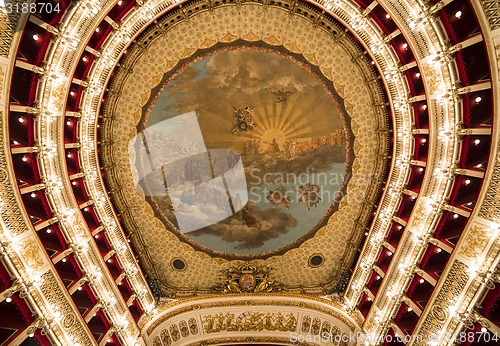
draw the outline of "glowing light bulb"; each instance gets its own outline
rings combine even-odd
[[[18,121],[21,123],[25,123],[23,122],[25,121],[23,117],[19,117]]]
[[[23,162],[27,162],[28,160],[29,159],[25,156],[23,156],[22,159]]]
[[[12,302],[12,298],[10,297],[9,297],[4,300],[8,303]]]
[[[406,43],[405,43],[402,45],[403,49],[407,49],[408,48],[408,44]]]
[[[100,29],[99,27],[95,29],[96,34],[97,33],[101,30]]]
[[[462,14],[462,12],[461,11],[457,11],[455,14],[455,16],[457,19],[461,18]]]
[[[425,280],[424,279],[420,279],[419,282],[421,284],[423,284]]]
[[[420,78],[421,74],[417,72],[415,75],[416,78]]]
[[[408,307],[407,311],[410,312],[412,311],[412,308],[410,307]]]
[[[478,97],[475,98],[475,102],[478,103],[480,103],[482,99],[482,98],[478,96]]]
[[[480,144],[481,141],[478,139],[477,138],[474,142],[475,146],[476,145]]]
[[[31,198],[36,198],[36,193],[32,192],[34,193],[31,193]]]
[[[389,14],[386,14],[385,18],[386,16],[386,19],[390,19],[391,18]]]
[[[472,182],[470,181],[472,180],[468,179],[466,181],[465,179],[465,184],[468,185]]]
[[[39,35],[37,34],[35,34],[32,36],[33,40],[38,41],[39,39]]]

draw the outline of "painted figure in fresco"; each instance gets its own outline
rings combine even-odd
[[[293,158],[298,155],[298,144],[296,141],[292,140],[288,140],[285,142],[284,149],[285,155],[289,158]]]
[[[270,94],[274,95],[275,97],[275,102],[278,103],[287,103],[290,97],[293,93],[292,91],[284,91],[284,87],[282,90],[279,90],[275,88],[274,88],[270,90]]]
[[[298,202],[301,202],[305,204],[308,210],[309,210],[313,207],[317,207],[317,204],[321,201],[320,194],[320,187],[319,185],[307,183],[308,184],[300,186],[298,190],[294,188],[295,190],[299,192],[299,197]]]
[[[231,151],[230,150],[229,155],[226,159],[227,164],[229,169],[232,169],[237,164],[239,160],[239,156],[233,151]]]
[[[236,122],[231,130],[232,133],[234,134],[238,132],[246,132],[251,130],[257,127],[254,121],[253,116],[254,108],[249,106],[244,109],[233,107],[234,111],[234,117],[236,118]]]
[[[289,209],[289,205],[291,201],[291,197],[285,195],[287,195],[287,191],[282,188],[279,188],[279,189],[275,191],[271,190],[266,197],[266,198],[272,205],[285,207]]]
[[[244,207],[242,210],[242,219],[248,227],[255,227],[259,228],[261,226],[259,222],[248,207]]]
[[[276,138],[273,138],[271,142],[263,141],[263,143],[270,145],[264,153],[273,153],[280,152],[279,144],[277,143]]]

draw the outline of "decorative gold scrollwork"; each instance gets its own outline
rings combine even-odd
[[[223,331],[280,331],[285,332],[290,331],[295,331],[297,326],[297,318],[296,314],[290,313],[285,316],[279,312],[277,313],[266,312],[268,313],[247,311],[248,312],[241,313],[236,319],[234,314],[230,313],[220,313],[213,315],[206,315],[203,319],[203,328],[206,333],[215,333]]]
[[[247,293],[251,292],[255,293],[264,292],[275,292],[283,290],[283,285],[269,279],[271,268],[265,267],[259,268],[246,265],[238,268],[233,267],[222,271],[225,276],[221,278],[221,282],[212,289],[215,291],[221,291],[225,293]]]

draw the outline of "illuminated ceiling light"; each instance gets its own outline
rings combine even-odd
[[[35,34],[32,36],[33,40],[38,41],[39,39],[39,35],[37,34]]]
[[[439,248],[435,251],[438,253],[442,252],[442,250],[443,249]]]
[[[368,232],[365,232],[365,236],[368,236]],[[129,241],[130,243],[130,240]]]
[[[461,18],[462,14],[462,12],[461,11],[457,11],[455,14],[455,16],[457,19]]]
[[[415,75],[416,78],[420,78],[421,75],[418,71]]]
[[[369,297],[368,296],[367,301],[372,301],[371,297]]]
[[[52,232],[50,228],[46,230],[46,233],[50,234]]]
[[[82,59],[85,63],[88,59],[87,58],[87,57],[84,56]]]
[[[407,311],[410,312],[412,311],[412,308],[410,307],[408,307]]]
[[[67,261],[65,257],[64,259],[63,257],[62,262],[66,262]]]
[[[118,0],[118,4],[117,2],[118,6],[121,6],[123,2],[122,1],[123,0],[120,0],[119,2]]]
[[[14,145],[18,145],[20,143],[14,140],[13,143]]]
[[[427,108],[427,105],[423,105],[422,108],[424,110],[428,109]]]
[[[30,194],[32,195],[31,196],[32,198],[36,198],[36,193],[34,192]]]
[[[70,93],[71,96],[74,96],[75,94],[74,90],[73,92],[72,90]]]
[[[9,297],[4,300],[8,303],[12,302],[12,298],[10,297]]]
[[[73,180],[71,184],[74,186],[75,186],[78,184],[74,181]]]
[[[424,171],[424,167],[423,169],[422,167],[418,169],[419,172],[423,172]]]
[[[425,280],[424,279],[420,279],[419,282],[421,284],[423,284]]]
[[[475,102],[478,103],[480,103],[482,99],[482,98],[478,96],[478,97],[475,98]]]
[[[69,126],[71,125],[71,121],[69,120],[65,123]]]
[[[389,14],[386,14],[385,18],[386,16],[386,19],[390,19],[391,18]]]
[[[474,142],[475,146],[476,145],[480,144],[481,141],[478,139],[477,138]]]
[[[375,65],[375,61],[372,60],[371,63],[373,65]]]
[[[72,154],[70,153],[68,154],[67,155],[68,158],[72,158]]]
[[[24,123],[24,121],[25,121],[23,117],[19,117],[18,120],[20,123]]]
[[[402,228],[402,226],[400,225],[396,228],[399,230],[403,229]]]
[[[472,180],[468,179],[466,181],[465,179],[465,184],[468,185],[472,182],[470,181]]]
[[[405,49],[406,50],[408,48],[408,44],[406,43],[405,42],[402,46],[404,50]]]
[[[78,290],[81,291],[82,289],[82,287],[78,287]]]
[[[467,203],[468,206],[470,206],[474,203],[472,202]]]
[[[108,263],[112,263],[112,260],[110,259],[107,260]]]
[[[97,33],[101,30],[100,29],[99,27],[95,29],[96,34]]]
[[[99,235],[95,235],[94,238],[97,239],[99,238]]]
[[[22,159],[23,162],[27,162],[28,160],[29,159],[25,156],[23,156]]]
[[[376,276],[376,280],[380,280],[381,277],[378,275]]]
[[[34,338],[34,333],[32,332],[28,334],[28,337],[32,338],[33,336]]]
[[[460,216],[458,214],[454,214],[453,217],[455,219],[456,219]]]
[[[88,211],[88,207],[85,207],[84,210],[85,211],[87,212]]]
[[[390,256],[392,256],[392,252],[390,251],[388,251],[387,255]]]
[[[425,143],[428,141],[424,138],[422,138],[421,141],[421,143]]]
[[[479,164],[474,167],[478,168],[481,168],[482,166],[482,164]]]

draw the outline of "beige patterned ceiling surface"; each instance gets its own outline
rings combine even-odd
[[[127,55],[111,83],[110,93],[104,108],[101,144],[101,153],[108,185],[116,208],[149,277],[158,279],[164,296],[180,296],[217,291],[225,270],[246,266],[264,269],[266,281],[271,282],[288,291],[316,294],[333,292],[342,270],[350,268],[372,213],[386,169],[389,147],[387,133],[388,119],[384,109],[373,105],[386,104],[379,85],[370,81],[376,80],[376,74],[366,59],[352,59],[361,53],[360,48],[346,35],[341,34],[343,29],[340,25],[325,17],[320,26],[301,14],[291,15],[285,8],[247,4],[239,6],[231,5],[216,7],[209,11],[195,10],[196,3],[183,9],[195,12],[188,21],[182,21],[174,25],[168,25],[179,13],[174,12],[160,20],[128,49]],[[352,176],[348,182],[345,195],[336,211],[321,228],[307,239],[283,248],[278,251],[238,257],[197,246],[181,235],[168,229],[134,182],[135,169],[130,164],[128,143],[137,133],[138,126],[151,99],[167,74],[172,72],[198,52],[236,43],[257,44],[276,48],[302,58],[321,73],[335,89],[346,112],[353,134],[353,149]],[[321,255],[325,260],[319,267],[310,266],[309,259],[315,255]],[[185,262],[185,267],[178,271],[171,265],[176,258]]]

